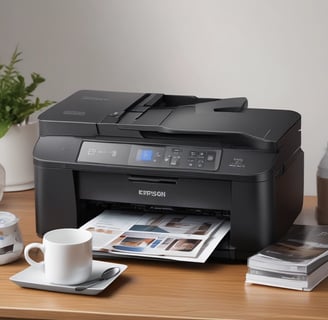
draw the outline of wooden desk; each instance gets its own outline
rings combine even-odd
[[[133,320],[168,319],[314,319],[328,319],[328,280],[324,281],[311,292],[301,292],[284,289],[244,284],[246,265],[213,263],[199,264],[165,263],[136,260],[117,260],[129,266],[125,273],[108,288],[98,296],[83,296],[21,288],[9,280],[10,276],[24,269],[28,264],[22,259],[11,264],[0,266],[0,317],[6,318],[43,319],[107,319],[116,320],[129,319]],[[35,232],[34,190],[24,192],[6,193],[0,205],[0,210],[14,212],[20,219],[20,226],[25,242],[40,241]],[[304,207],[303,214],[312,221],[315,204],[315,197],[306,197]]]

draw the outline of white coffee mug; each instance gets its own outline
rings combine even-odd
[[[24,255],[27,262],[32,266],[43,268],[45,279],[48,282],[56,284],[68,285],[79,284],[89,279],[92,271],[92,234],[88,230],[64,228],[66,229],[55,229],[44,234],[42,243],[31,243],[26,246],[24,250]],[[29,253],[32,248],[37,248],[43,252],[44,260],[40,262],[37,262],[30,257]]]

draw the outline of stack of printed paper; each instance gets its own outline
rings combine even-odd
[[[213,216],[205,216],[174,214],[148,213],[137,213],[122,211],[107,210],[85,224],[81,228],[89,230],[93,233],[93,250],[100,254],[138,256],[150,258],[166,259],[204,263],[230,229],[230,223],[223,219]]]

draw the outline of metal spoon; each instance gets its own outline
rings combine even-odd
[[[118,267],[112,267],[107,269],[99,276],[99,277],[89,281],[83,283],[75,287],[75,291],[82,291],[92,286],[101,281],[107,280],[115,276],[120,272],[120,268]]]

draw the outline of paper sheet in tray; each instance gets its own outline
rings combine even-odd
[[[93,250],[102,254],[132,256],[194,262],[204,263],[230,229],[230,223],[224,219],[213,216],[174,214],[150,213],[139,213],[120,211],[106,210],[85,224],[81,228],[89,230],[93,233]]]

